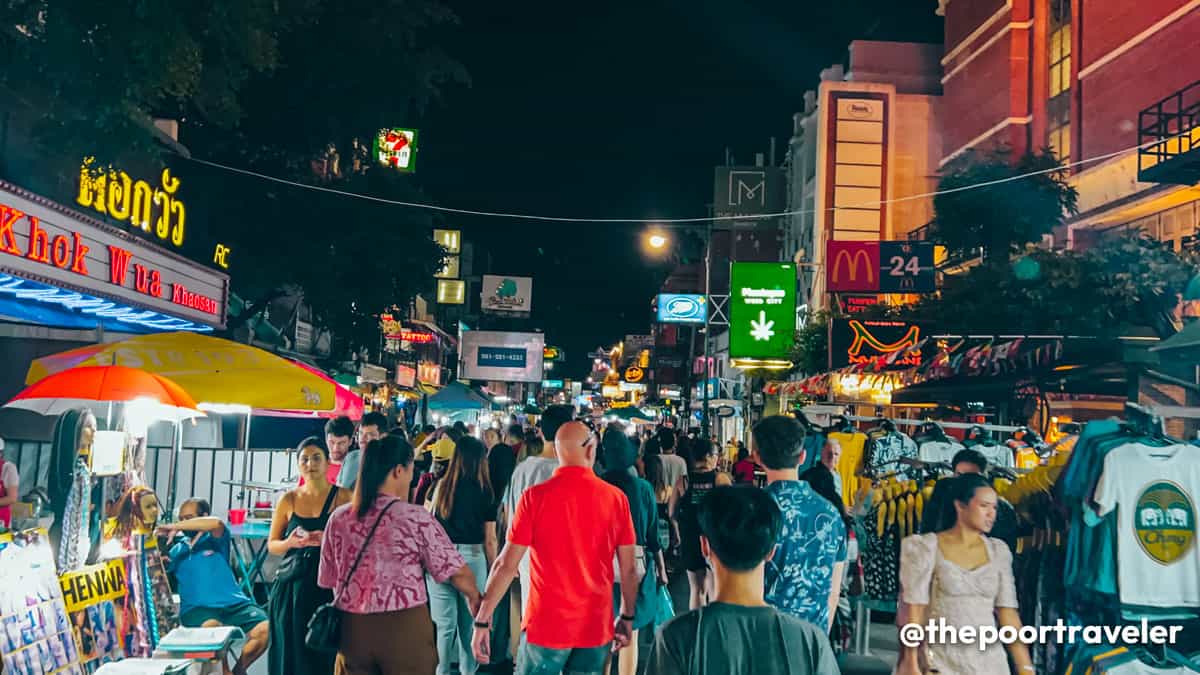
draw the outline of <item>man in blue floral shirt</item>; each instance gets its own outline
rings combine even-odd
[[[766,470],[768,484],[766,490],[777,502],[783,514],[783,525],[775,555],[767,562],[765,572],[765,598],[768,603],[789,614],[811,622],[826,632],[831,628],[831,612],[837,607],[847,555],[847,539],[846,526],[834,506],[798,477],[798,468],[804,461],[804,429],[793,417],[773,416],[761,420],[751,431],[757,460]]]

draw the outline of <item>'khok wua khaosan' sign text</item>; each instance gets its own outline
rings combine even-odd
[[[730,358],[738,359],[784,360],[789,357],[794,341],[796,306],[796,266],[789,263],[733,263],[731,273],[730,300]]]

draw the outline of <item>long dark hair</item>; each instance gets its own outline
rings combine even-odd
[[[489,502],[494,498],[486,458],[488,451],[481,441],[472,436],[463,436],[456,443],[455,450],[446,473],[440,480],[434,495],[434,512],[443,520],[448,519],[453,511],[456,494],[460,480],[473,480],[482,488]]]
[[[947,484],[948,491],[937,520],[934,532],[940,532],[948,530],[956,525],[958,518],[957,510],[955,506],[956,502],[966,505],[973,499],[977,490],[983,488],[994,489],[990,481],[981,474],[962,474],[954,477],[943,479]]]
[[[646,440],[643,446],[643,459],[644,477],[651,485],[654,490],[656,497],[667,490],[666,480],[660,448],[660,444],[656,438],[651,438]]]
[[[359,520],[363,519],[378,496],[380,488],[386,480],[389,473],[397,466],[411,466],[414,458],[414,450],[407,440],[389,435],[369,442],[363,450],[359,475],[358,474],[353,501],[353,507]]]
[[[836,485],[832,473],[825,465],[818,463],[806,471],[801,475],[801,479],[806,481],[815,492],[829,501],[835,508],[843,521],[847,521],[847,515],[842,497],[837,494]]]

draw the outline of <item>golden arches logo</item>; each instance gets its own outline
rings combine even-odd
[[[852,253],[847,249],[839,250],[833,262],[831,270],[831,279],[835,285],[848,280],[838,273],[846,267],[849,271],[848,282],[857,282],[859,266],[860,261],[865,270],[867,283],[874,284],[875,279],[874,272],[870,257],[865,249],[859,248]]]
[[[920,326],[911,326],[901,339],[891,344],[885,344],[873,335],[870,332],[864,324],[857,320],[850,320],[849,325],[853,333],[853,340],[847,351],[850,356],[858,356],[861,352],[864,344],[883,354],[889,354],[897,351],[915,346],[919,340],[920,332]]]

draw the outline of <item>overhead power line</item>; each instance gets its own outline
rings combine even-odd
[[[817,209],[792,210],[749,216],[719,216],[680,218],[620,218],[540,215],[536,214],[477,210],[452,207],[430,203],[396,200],[299,182],[193,157],[183,157],[189,161],[219,169],[293,187],[394,206],[463,215],[533,221],[572,223],[643,224],[667,225],[711,222],[763,220],[788,216],[817,213]],[[1118,151],[1075,161],[1064,165],[948,189],[850,205],[836,208],[867,208],[984,188],[1057,172],[1114,158],[1162,142],[1156,140]],[[823,211],[834,211],[836,207],[828,207]]]

